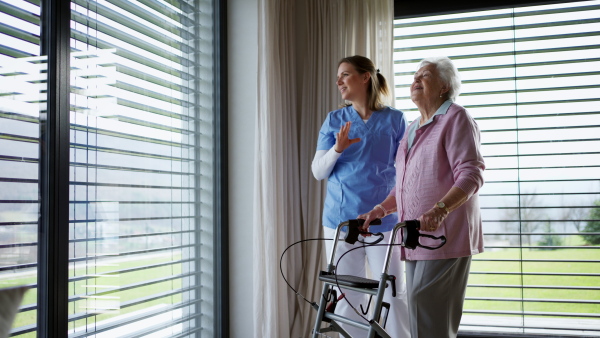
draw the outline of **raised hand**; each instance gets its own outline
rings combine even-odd
[[[349,121],[341,126],[340,131],[336,135],[336,142],[334,146],[334,150],[339,153],[341,153],[351,145],[360,141],[360,138],[349,139],[348,137],[351,126],[351,122]]]

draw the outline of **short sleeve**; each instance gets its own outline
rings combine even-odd
[[[319,134],[317,145],[317,150],[328,150],[332,148],[335,144],[335,133],[331,127],[331,113],[329,113],[326,118],[321,127]]]

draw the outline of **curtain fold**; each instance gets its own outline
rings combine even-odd
[[[291,324],[297,303],[279,274],[279,258],[284,249],[295,239],[300,238],[300,196],[299,189],[297,131],[295,126],[294,109],[296,105],[296,85],[293,20],[289,20],[290,13],[294,12],[295,0],[283,0],[279,1],[259,1],[259,34],[257,119],[256,124],[255,156],[254,231],[254,277],[253,275],[255,337],[289,337]],[[298,279],[300,260],[296,256],[296,251],[292,251],[287,257],[284,272],[287,278],[293,281]]]
[[[338,62],[342,57],[357,54],[370,57],[386,78],[393,94],[392,34],[393,26],[393,0],[364,0],[259,0],[259,41],[255,154],[254,233],[254,337],[310,337],[316,312],[287,286],[279,271],[279,259],[286,247],[296,241],[322,237],[321,215],[325,183],[315,180],[310,170],[320,126],[328,112],[337,108],[342,102],[335,83]],[[324,246],[322,241],[308,241],[289,250],[282,262],[283,271],[290,284],[311,301],[318,300],[322,285],[317,278],[318,272],[325,267]]]

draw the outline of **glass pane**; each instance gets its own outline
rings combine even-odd
[[[22,337],[36,337],[37,307],[37,257],[39,202],[39,190],[38,186],[39,164],[40,113],[45,110],[46,96],[45,92],[46,68],[45,58],[40,56],[40,28],[39,23],[40,7],[27,1],[15,0],[1,0],[0,5],[0,68],[0,289],[24,285],[29,287],[21,303],[21,308],[13,323],[13,336]]]
[[[114,1],[72,1],[71,62],[70,271],[70,335],[108,337],[128,335],[150,337],[174,336],[202,329],[203,336],[211,337],[213,331],[212,180],[213,164],[212,31],[211,2],[165,1],[144,2],[118,0]]]

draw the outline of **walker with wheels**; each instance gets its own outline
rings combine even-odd
[[[372,235],[381,235],[380,240],[368,245],[384,245],[388,246],[380,279],[376,280],[350,275],[337,275],[335,271],[337,265],[334,259],[338,241],[343,240],[351,244],[356,242],[360,233],[358,229],[363,223],[362,218],[343,222],[338,225],[334,238],[335,239],[327,267],[327,271],[320,271],[319,280],[324,282],[319,303],[311,302],[312,307],[318,311],[311,337],[316,338],[328,332],[338,332],[342,337],[353,338],[340,324],[341,323],[365,329],[368,333],[366,337],[371,338],[377,337],[386,338],[391,338],[385,329],[390,305],[383,301],[385,290],[389,285],[394,298],[396,294],[396,288],[395,284],[396,276],[388,275],[388,270],[393,246],[400,245],[408,249],[414,249],[418,246],[430,250],[434,250],[444,245],[447,239],[443,236],[438,237],[419,233],[420,222],[416,220],[397,223],[394,227],[388,244],[377,244],[384,237],[379,233],[368,233]],[[347,301],[341,296],[338,300],[336,286],[341,287],[370,295],[369,306],[363,311],[362,322],[338,315],[333,312],[338,301]],[[419,237],[426,237],[440,240],[441,244],[436,247],[429,247],[420,244]],[[344,239],[339,239],[340,233],[343,227],[349,227]],[[398,231],[402,231],[402,239],[400,243],[396,243]],[[369,317],[365,317],[369,312],[373,296],[375,296],[375,301]],[[375,220],[372,225],[380,224],[380,220]],[[328,323],[327,327],[321,328],[323,322]]]

